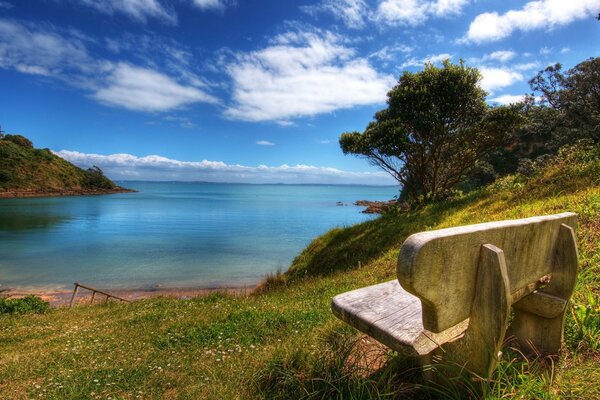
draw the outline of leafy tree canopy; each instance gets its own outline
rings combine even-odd
[[[369,123],[364,132],[346,132],[341,135],[339,142],[344,154],[352,154],[362,157],[391,174],[403,187],[403,196],[413,199],[421,195],[431,198],[441,197],[458,184],[483,156],[505,143],[509,135],[521,122],[518,106],[490,108],[485,101],[486,93],[479,85],[481,76],[477,69],[465,66],[463,62],[454,65],[447,59],[440,68],[427,63],[423,71],[415,73],[405,71],[394,88],[388,93],[387,108],[376,113],[373,122]]]
[[[541,94],[541,104],[556,111],[553,116],[553,126],[558,124],[562,129],[557,131],[558,135],[555,139],[559,145],[571,143],[578,139],[591,139],[595,142],[600,141],[600,58],[591,58],[580,63],[573,68],[563,73],[561,64],[556,64],[541,71],[529,82],[532,90]]]

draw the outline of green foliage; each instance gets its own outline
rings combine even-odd
[[[50,311],[49,304],[38,297],[33,295],[29,295],[25,297],[12,299],[10,298],[0,298],[0,314],[22,314],[35,313],[42,314]]]
[[[0,190],[23,190],[44,192],[78,190],[84,189],[91,190],[110,190],[118,188],[115,184],[103,175],[102,171],[96,167],[85,171],[77,167],[52,153],[49,149],[35,149],[28,139],[19,135],[6,135],[0,142]]]
[[[579,139],[590,139],[597,143],[600,139],[600,90],[598,90],[598,82],[600,82],[600,57],[589,59],[580,63],[573,68],[563,73],[561,64],[556,64],[541,71],[529,82],[532,90],[541,93],[542,105],[549,105],[551,109],[556,110],[554,118],[560,121],[561,129],[555,129],[553,139],[559,146],[571,143]]]
[[[33,143],[28,139],[21,135],[16,135],[6,134],[2,139],[13,143],[21,147],[31,149],[33,148]]]
[[[112,181],[105,177],[102,170],[98,166],[94,166],[85,171],[85,176],[83,182],[83,187],[87,188],[98,189],[113,189],[117,187]]]
[[[600,136],[600,92],[597,85],[600,80],[600,58],[592,58],[581,63],[566,72],[562,72],[562,67],[559,63],[541,71],[529,82],[532,90],[541,96],[539,104],[533,95],[526,96],[522,110],[523,124],[511,136],[506,145],[493,151],[484,158],[483,163],[478,164],[461,184],[461,189],[470,190],[487,184],[495,179],[515,172],[526,173],[533,163],[539,163],[549,156],[556,154],[561,147],[572,145],[581,140],[589,140],[593,143],[598,143]]]
[[[442,202],[432,203],[408,210],[397,209],[375,220],[345,228],[338,228],[314,240],[295,261],[289,273],[274,275],[258,294],[240,297],[217,293],[185,300],[154,298],[128,304],[110,303],[55,310],[49,315],[0,316],[0,399],[42,398],[63,399],[101,398],[238,399],[361,398],[520,398],[525,399],[600,398],[597,339],[598,299],[600,284],[600,147],[583,144],[563,149],[547,163],[533,166],[531,174],[506,176],[487,187]],[[332,297],[343,292],[394,279],[399,246],[411,233],[468,224],[557,213],[571,210],[579,215],[577,232],[580,266],[577,285],[566,320],[565,346],[559,359],[527,359],[505,347],[496,373],[488,383],[467,376],[442,387],[425,381],[412,361],[377,344],[334,317],[330,308]],[[453,367],[436,365],[438,369]]]
[[[506,142],[509,135],[520,123],[518,107],[507,107],[489,108],[485,102],[486,93],[478,86],[481,76],[477,70],[466,66],[462,63],[455,65],[446,60],[441,68],[427,63],[424,70],[418,73],[404,72],[397,85],[388,94],[388,107],[375,115],[375,121],[371,122],[363,133],[355,132],[342,134],[339,142],[344,154],[353,154],[363,157],[392,175],[403,187],[403,193],[413,200],[422,194],[428,198],[440,198],[457,185],[485,155]]]
[[[588,293],[586,300],[586,304],[571,304],[570,310],[573,323],[570,325],[573,329],[572,335],[570,339],[579,344],[583,342],[591,349],[600,353],[600,300],[592,293]]]

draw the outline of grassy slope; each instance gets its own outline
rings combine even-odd
[[[77,190],[86,187],[86,172],[67,161],[55,155],[49,149],[38,149],[21,146],[8,140],[0,140],[0,189],[9,190],[13,189],[26,190]],[[115,184],[106,180],[107,187],[117,188]]]
[[[331,297],[337,293],[394,278],[397,248],[408,234],[421,230],[566,211],[575,211],[581,216],[577,234],[580,251],[581,273],[572,304],[593,306],[581,327],[573,316],[583,310],[573,308],[567,319],[566,350],[561,360],[550,373],[531,373],[536,363],[522,363],[508,352],[494,381],[483,386],[488,397],[600,398],[598,295],[600,291],[600,162],[597,156],[581,155],[564,158],[533,178],[509,177],[482,191],[442,205],[433,205],[408,213],[384,215],[376,220],[344,229],[336,229],[317,239],[295,260],[288,277],[273,278],[260,294],[244,298],[217,295],[189,300],[157,299],[137,302],[131,305],[110,304],[55,311],[50,314],[15,317],[0,316],[0,398],[231,398],[264,397],[297,398],[312,395],[316,397],[370,398],[387,393],[424,397],[427,392],[415,385],[419,378],[407,373],[386,374],[404,361],[394,354],[374,353],[378,349],[354,338],[362,337],[332,316],[329,307]],[[370,375],[374,359],[388,364],[383,373]],[[364,268],[354,269],[359,260]]]

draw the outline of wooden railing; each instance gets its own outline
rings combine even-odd
[[[90,300],[90,304],[92,304],[94,300],[97,292],[102,295],[106,296],[104,301],[108,301],[109,298],[113,298],[120,301],[126,302],[130,302],[132,301],[110,294],[105,292],[76,282],[74,282],[75,287],[70,301],[69,308],[72,308],[74,301],[79,290],[79,287],[93,292]]]

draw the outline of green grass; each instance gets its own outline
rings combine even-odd
[[[187,300],[159,298],[124,304],[116,303],[55,310],[46,314],[0,315],[0,399],[48,398],[53,399],[109,398],[113,399],[158,398],[200,399],[249,398],[345,398],[354,399],[387,398],[463,398],[467,397],[502,398],[600,398],[599,296],[600,290],[600,149],[564,152],[559,158],[530,177],[510,176],[486,188],[441,204],[431,204],[409,212],[393,211],[365,224],[336,229],[316,239],[295,259],[288,274],[275,274],[252,296],[240,297],[218,294]],[[577,233],[581,271],[566,323],[565,349],[559,360],[527,359],[508,348],[493,379],[487,382],[458,379],[439,387],[427,383],[411,361],[383,348],[335,318],[330,311],[330,298],[339,293],[394,278],[398,248],[410,233],[459,225],[553,213],[572,210],[580,215]]]

